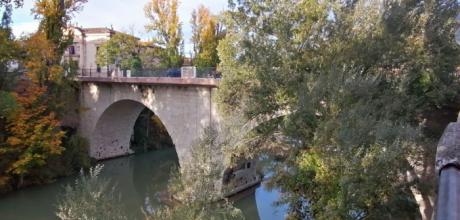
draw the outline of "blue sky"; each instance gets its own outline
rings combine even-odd
[[[150,35],[145,32],[144,27],[148,21],[144,15],[143,9],[148,0],[88,0],[88,3],[85,4],[83,10],[74,16],[73,23],[85,27],[109,27],[113,26],[114,29],[127,32],[134,30],[134,34],[144,39],[149,39]],[[218,13],[227,8],[227,4],[228,0],[180,0],[179,14],[183,27],[186,51],[191,51],[191,46],[190,39],[191,35],[190,20],[192,10],[202,4],[210,8],[213,13]],[[34,0],[24,0],[24,4],[23,8],[17,9],[13,12],[13,30],[16,36],[19,36],[23,33],[30,33],[36,30],[38,23],[31,14],[31,10],[33,6]]]

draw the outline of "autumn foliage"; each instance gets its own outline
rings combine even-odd
[[[17,160],[12,160],[7,167],[6,172],[11,175],[20,177],[19,181],[19,185],[23,184],[24,175],[25,176],[35,169],[45,165],[48,158],[52,155],[58,155],[62,153],[61,141],[65,133],[59,129],[59,122],[56,118],[55,113],[48,111],[45,97],[46,87],[40,87],[35,84],[31,84],[23,91],[14,93],[17,101],[21,106],[11,119],[7,128],[11,135],[6,141],[10,148],[5,152]]]
[[[35,34],[25,41],[25,50],[27,51],[27,55],[25,61],[25,65],[28,71],[26,76],[33,81],[32,82],[40,86],[44,86],[49,84],[49,82],[58,80],[63,72],[63,68],[59,65],[50,65],[57,55],[53,49],[53,44],[47,40],[45,34],[40,32]]]
[[[192,32],[193,36],[192,37],[193,48],[195,57],[194,60],[194,65],[198,67],[215,67],[219,63],[219,59],[217,51],[217,47],[219,40],[223,38],[224,34],[222,29],[222,25],[218,21],[217,16],[213,15],[208,8],[202,5],[197,9],[192,12],[192,20],[191,18]]]
[[[145,5],[144,10],[145,14],[149,22],[146,26],[146,31],[154,33],[153,45],[163,47],[165,49],[161,51],[162,65],[165,67],[176,67],[181,65],[182,61],[180,51],[181,44],[183,43],[182,36],[182,26],[177,12],[179,4],[179,0],[151,0]]]
[[[85,0],[36,0],[33,12],[40,21],[39,31],[18,41],[11,37],[0,37],[7,43],[5,47],[0,46],[0,64],[5,65],[12,61],[19,63],[20,68],[15,75],[14,82],[8,79],[3,81],[9,86],[0,86],[0,99],[3,103],[0,108],[0,193],[24,186],[48,182],[60,176],[68,175],[77,169],[88,166],[87,142],[75,134],[75,128],[64,126],[65,117],[77,112],[75,105],[78,105],[75,98],[77,94],[75,84],[72,80],[71,71],[62,61],[62,55],[65,49],[73,40],[72,34],[65,31],[68,26],[72,14],[80,9]],[[0,68],[0,73],[13,73],[7,68]],[[7,23],[0,28],[3,32],[8,31],[9,27]],[[15,47],[6,47],[14,43]],[[10,51],[14,51],[13,57]]]

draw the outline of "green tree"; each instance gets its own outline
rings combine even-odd
[[[4,5],[4,11],[1,19],[0,28],[0,90],[10,90],[13,88],[15,77],[17,75],[14,71],[10,70],[9,65],[11,62],[16,61],[20,58],[20,47],[17,41],[15,41],[12,32],[10,25],[12,21],[11,20],[13,6],[10,1],[2,1],[0,4],[0,10]],[[19,0],[15,5],[20,6]]]
[[[0,9],[3,9],[3,14],[1,18],[0,29],[0,150],[1,154],[9,149],[7,142],[7,140],[10,135],[7,128],[9,120],[13,117],[13,113],[18,110],[18,104],[15,97],[11,92],[15,85],[18,74],[14,71],[10,69],[10,65],[13,61],[17,61],[20,56],[20,45],[14,39],[10,25],[13,8],[13,6],[18,7],[22,5],[22,1],[0,0]],[[6,171],[12,160],[12,157],[1,157],[3,158],[0,164],[0,193],[11,190],[12,188],[11,183],[13,178]]]
[[[223,38],[223,34],[222,25],[218,21],[218,19],[215,15],[211,14],[210,10],[201,4],[198,9],[193,11],[192,14],[191,24],[192,26],[192,39],[194,54],[195,56],[194,61],[194,65],[198,67],[216,67],[219,62],[219,58],[217,52],[217,48],[219,40]]]
[[[153,32],[154,36],[153,43],[157,46],[162,47],[161,53],[162,65],[166,67],[179,67],[182,63],[182,59],[180,49],[182,42],[182,33],[181,24],[177,12],[179,3],[178,0],[150,0],[146,5],[144,9],[146,17],[148,18],[150,23],[146,27],[147,31]]]
[[[120,68],[124,70],[134,70],[139,69],[142,67],[140,63],[139,53],[140,47],[139,43],[139,39],[135,37],[128,34],[122,33],[116,33],[111,39],[101,45],[97,53],[97,64],[101,66],[115,65]]]
[[[219,100],[223,112],[229,115],[240,110],[244,113],[239,116],[249,120],[262,116],[272,116],[281,111],[290,113],[283,117],[277,117],[261,125],[248,135],[253,141],[247,143],[254,151],[266,149],[267,142],[275,135],[281,133],[286,136],[291,149],[290,154],[273,179],[285,192],[282,201],[290,204],[292,218],[305,218],[310,214],[317,219],[370,219],[429,218],[429,211],[417,214],[418,205],[424,204],[427,211],[432,205],[429,198],[434,194],[433,174],[416,170],[430,170],[434,160],[433,144],[438,137],[434,129],[423,122],[433,120],[427,113],[435,112],[453,102],[460,89],[455,73],[460,61],[460,51],[454,40],[455,18],[458,8],[457,1],[348,1],[342,2],[292,1],[287,0],[275,1],[244,0],[231,2],[231,10],[226,16],[227,37],[219,44],[220,69],[224,76],[219,89]],[[415,193],[421,193],[423,200],[415,201]]]

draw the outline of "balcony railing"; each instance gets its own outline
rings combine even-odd
[[[194,67],[181,67],[179,68],[161,68],[153,69],[131,70],[124,70],[90,69],[80,69],[78,76],[81,77],[158,77],[189,78],[221,78],[221,74],[217,70],[215,67],[198,68]]]

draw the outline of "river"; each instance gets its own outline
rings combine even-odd
[[[129,213],[129,219],[144,219],[140,208],[149,209],[154,209],[160,205],[158,198],[158,192],[165,190],[167,187],[171,169],[178,164],[177,156],[173,148],[161,150],[103,161],[104,168],[100,176],[112,179],[117,185],[123,201],[125,209],[125,213]],[[55,215],[57,198],[62,191],[65,185],[74,183],[76,176],[61,179],[51,184],[27,188],[22,190],[10,193],[0,198],[0,219],[5,220],[49,220],[58,219]],[[235,206],[241,209],[247,220],[279,220],[283,219],[286,212],[286,207],[273,205],[280,195],[277,189],[270,190],[262,183],[254,192],[235,202]]]

